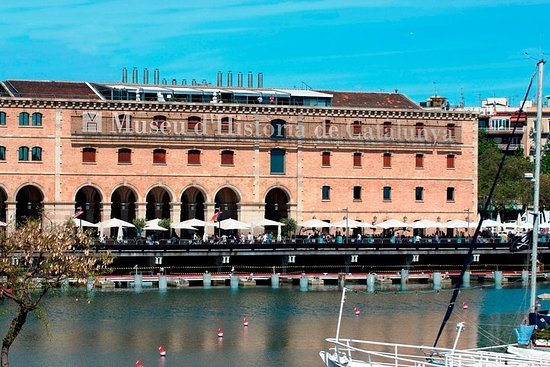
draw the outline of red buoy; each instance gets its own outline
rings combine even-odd
[[[135,363],[136,367],[143,367],[143,365],[139,359],[135,361],[137,362]]]
[[[243,319],[243,326],[246,327],[249,325],[249,321],[247,317],[245,316]]]
[[[354,312],[356,316],[360,315],[360,311],[358,307],[356,305],[354,308]]]
[[[467,302],[463,302],[462,304],[462,308],[464,309],[468,309],[469,306]]]
[[[159,353],[161,357],[165,357],[166,355],[166,350],[161,346],[159,346],[158,351],[159,349]]]
[[[223,337],[223,332],[221,328],[218,328],[217,335],[220,339],[221,338]]]

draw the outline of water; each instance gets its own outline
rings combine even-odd
[[[335,287],[323,287],[302,292],[296,287],[231,289],[227,287],[198,288],[176,289],[161,292],[157,289],[148,289],[138,293],[132,290],[97,291],[90,297],[80,292],[57,293],[47,297],[43,304],[48,320],[47,325],[33,316],[29,320],[11,349],[10,360],[13,366],[67,367],[82,366],[134,366],[136,359],[140,359],[145,367],[208,366],[322,366],[318,352],[327,347],[324,339],[335,335],[336,324],[341,294]],[[432,292],[417,291],[368,294],[361,287],[358,293],[348,293],[341,333],[342,337],[381,339],[410,343],[432,344],[450,297],[450,291]],[[525,289],[476,289],[463,291],[458,302],[467,301],[469,305],[468,311],[458,307],[440,341],[440,346],[451,346],[454,339],[456,321],[466,321],[466,328],[458,346],[465,347],[508,342],[512,340],[511,327],[520,321],[525,307]],[[2,301],[2,317],[0,325],[3,334],[12,315],[7,311],[14,309],[8,301]],[[164,346],[168,354],[166,359],[159,358],[157,347]],[[246,315],[251,323],[247,329],[242,326],[242,318]],[[215,335],[218,327],[222,328],[225,334],[222,340]],[[361,315],[357,317],[353,314],[353,306],[360,307]]]

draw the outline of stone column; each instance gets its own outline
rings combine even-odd
[[[15,201],[7,201],[5,202],[6,208],[6,221],[8,225],[7,230],[10,231],[15,229],[16,217],[16,206],[17,202]]]
[[[136,209],[136,218],[145,218],[146,216],[146,207],[147,203],[145,202],[137,202],[135,203]]]
[[[170,212],[171,214],[171,220],[172,224],[175,224],[180,223],[181,211],[181,207],[182,203],[180,202],[175,202],[170,204],[171,208]]]

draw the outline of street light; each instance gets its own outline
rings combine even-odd
[[[346,220],[346,244],[349,243],[349,210],[347,207],[343,209],[341,209],[345,211],[346,215],[344,219]]]

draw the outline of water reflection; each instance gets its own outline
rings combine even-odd
[[[341,294],[336,287],[323,287],[301,292],[298,287],[230,289],[214,287],[210,289],[173,289],[163,292],[153,289],[143,289],[139,294],[132,290],[98,291],[91,298],[83,294],[61,293],[48,297],[44,305],[51,326],[47,331],[42,323],[32,318],[13,347],[11,356],[13,366],[132,366],[138,358],[146,366],[174,367],[179,366],[321,366],[318,351],[326,348],[324,338],[334,336]],[[369,294],[364,287],[356,287],[357,292],[348,292],[341,333],[342,337],[375,339],[407,343],[432,344],[451,295],[448,291],[436,292],[411,291],[403,293],[397,291]],[[457,302],[468,301],[468,310],[457,308],[440,341],[440,346],[450,346],[454,340],[456,322],[467,322],[458,347],[471,347],[492,343],[496,340],[510,339],[514,313],[522,310],[524,288],[499,290],[476,289],[463,291]],[[158,348],[161,344],[167,351],[167,358],[159,358]],[[5,330],[8,322],[8,314],[3,314],[1,327]],[[249,318],[250,326],[244,327],[242,321],[245,315]],[[218,338],[216,332],[219,327],[224,331],[224,338]],[[353,313],[354,305],[362,311],[358,317]]]

